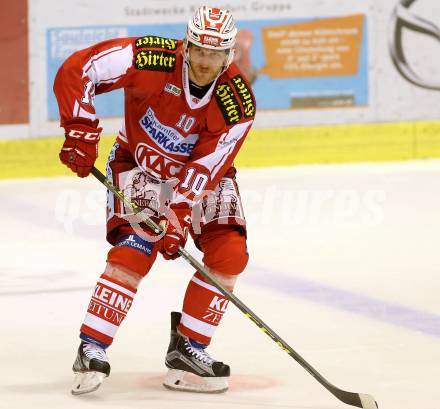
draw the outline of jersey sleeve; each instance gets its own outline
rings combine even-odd
[[[66,120],[76,117],[86,118],[92,120],[96,120],[96,113],[94,105],[94,95],[106,92],[119,88],[129,86],[130,80],[130,74],[133,70],[133,38],[124,38],[105,41],[74,53],[61,66],[56,76],[53,89],[58,102],[62,127]]]

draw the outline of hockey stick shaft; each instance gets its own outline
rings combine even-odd
[[[364,395],[345,391],[340,389],[333,385],[328,381],[290,346],[265,323],[248,307],[237,297],[232,293],[204,266],[182,247],[180,245],[178,253],[194,268],[206,279],[213,285],[229,300],[265,333],[307,371],[311,375],[332,394],[344,403],[354,406],[367,409],[373,409],[378,406],[370,395]],[[113,193],[117,197],[137,214],[142,212],[141,208],[130,200],[119,190],[94,166],[91,173]],[[142,221],[157,234],[162,233],[162,228],[147,216],[142,213]]]

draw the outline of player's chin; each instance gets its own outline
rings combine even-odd
[[[204,86],[206,84],[206,80],[205,80],[204,76],[200,75],[195,75],[195,80],[194,82],[199,86]]]
[[[207,71],[209,72],[201,72],[200,75],[200,79],[203,81],[205,85],[210,83],[215,79],[217,74],[216,73],[212,71]]]

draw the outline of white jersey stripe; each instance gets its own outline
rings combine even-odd
[[[91,119],[93,122],[96,118],[96,115],[88,112],[81,107],[77,100],[75,100],[75,102],[73,110],[73,117],[79,117]]]
[[[129,45],[124,48],[121,46],[112,48],[93,56],[83,67],[83,77],[88,76],[93,83],[97,86],[100,82],[107,83],[116,82],[119,78],[125,74],[132,65],[133,55],[133,50],[131,45]]]
[[[126,136],[120,131],[119,132],[119,137],[123,142],[128,143],[128,140]]]
[[[107,83],[113,83],[115,82],[123,76],[125,74],[122,74],[118,76],[118,77],[106,79],[103,79],[98,82],[98,84]]]
[[[193,282],[211,291],[212,292],[222,295],[222,294],[217,288],[212,285],[205,282],[194,276],[193,276],[191,280]]]
[[[77,100],[75,100],[75,102],[73,110],[73,117],[77,117],[79,116],[79,112],[80,106]]]
[[[101,278],[98,281],[98,283],[101,283],[120,292],[133,298],[135,297],[135,293],[123,287],[108,280]]]
[[[180,323],[191,330],[207,337],[212,337],[217,327],[213,325],[206,323],[191,316],[183,312],[182,313],[182,317]]]
[[[85,318],[83,324],[91,328],[108,336],[113,338],[118,330],[118,326],[115,325],[105,320],[90,313],[87,313]]]
[[[230,146],[227,152],[225,152],[223,156],[219,162],[213,168],[211,172],[211,178],[214,178],[218,171],[224,163],[229,155],[233,150],[236,144],[236,142],[234,142],[232,146]]]
[[[211,179],[213,179],[226,161],[234,149],[237,143],[239,142],[253,122],[252,120],[247,122],[238,124],[231,128],[227,134],[222,135],[215,151],[195,161],[197,163],[204,166],[211,174]]]
[[[122,46],[117,46],[106,50],[105,50],[95,55],[93,55],[83,67],[83,72],[86,73],[91,67],[94,62],[100,58],[106,55],[115,51],[123,49],[122,48]]]

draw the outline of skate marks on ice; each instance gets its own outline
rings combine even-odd
[[[237,392],[256,391],[270,389],[279,386],[280,384],[279,380],[263,376],[247,375],[231,375],[229,378],[229,387],[228,392]],[[144,387],[148,389],[152,388],[155,389],[157,384],[162,385],[164,374],[155,376],[151,375],[144,375],[137,380]],[[191,378],[194,379],[198,377],[194,376]]]
[[[32,265],[24,267],[5,267],[0,270],[0,297],[11,296],[9,297],[17,296],[41,294],[62,293],[66,293],[82,291],[92,291],[92,285],[84,285],[88,283],[77,270],[70,270],[58,267]]]
[[[86,408],[93,407],[98,408],[103,407],[118,408],[145,407],[163,409],[179,407],[192,409],[214,407],[243,409],[244,408],[265,407],[303,409],[310,409],[302,406],[293,406],[282,403],[282,398],[276,402],[271,401],[273,395],[278,389],[277,397],[283,389],[279,381],[270,377],[240,374],[230,376],[230,387],[228,393],[212,395],[188,392],[176,392],[165,389],[162,384],[165,373],[153,372],[113,372],[111,377],[107,378],[97,391],[79,396],[70,395],[71,378],[65,377],[62,381],[53,382],[6,385],[0,387],[4,402],[9,408],[21,407],[13,405],[19,402],[25,405],[31,402],[33,409],[63,407],[64,409],[78,407]],[[47,407],[47,398],[51,403]],[[321,409],[333,409],[331,406]]]

